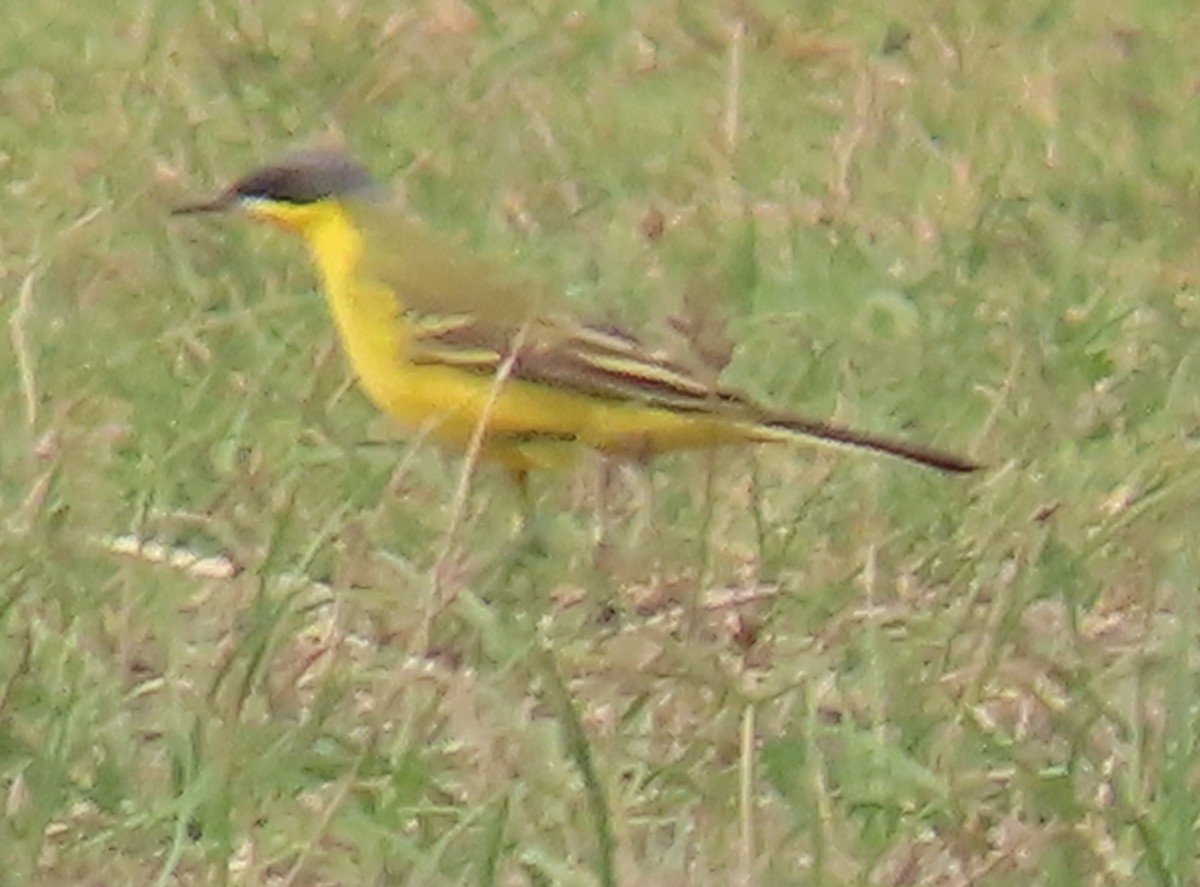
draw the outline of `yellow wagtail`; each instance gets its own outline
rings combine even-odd
[[[566,465],[581,444],[609,454],[641,457],[668,450],[751,442],[807,442],[883,453],[946,472],[972,472],[978,465],[960,456],[762,407],[738,391],[710,383],[681,364],[649,351],[634,335],[605,326],[591,326],[549,310],[537,289],[515,278],[506,269],[476,256],[402,215],[358,162],[337,150],[306,150],[246,175],[212,200],[179,207],[177,214],[240,210],[301,236],[323,280],[325,295],[345,351],[367,395],[382,410],[408,429],[421,430],[449,447],[465,452],[477,439],[481,458],[498,461],[521,483],[530,469]]]

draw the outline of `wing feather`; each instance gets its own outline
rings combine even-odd
[[[736,412],[758,412],[740,394],[705,384],[680,365],[644,349],[632,335],[613,328],[576,325],[564,319],[543,319],[531,325],[513,363],[509,377],[600,399],[633,402],[659,408],[695,413]],[[408,358],[418,364],[440,364],[484,375],[494,375],[511,352],[514,335],[480,323],[463,314],[450,318],[415,318]]]

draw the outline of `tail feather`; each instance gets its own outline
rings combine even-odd
[[[774,415],[763,418],[759,423],[760,429],[783,432],[785,437],[795,437],[842,447],[872,451],[888,455],[949,473],[969,473],[981,469],[980,464],[954,454],[933,448],[857,431],[837,425],[790,415]]]

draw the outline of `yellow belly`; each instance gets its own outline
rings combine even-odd
[[[363,388],[376,405],[406,428],[422,431],[446,446],[465,451],[481,422],[486,426],[482,455],[516,471],[569,465],[580,444],[608,453],[638,457],[672,449],[712,445],[747,436],[737,426],[713,417],[680,415],[646,406],[598,398],[519,380],[506,380],[497,392],[494,379],[450,367],[416,366],[399,361],[382,368],[368,360],[356,365]]]

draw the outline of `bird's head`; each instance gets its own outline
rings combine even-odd
[[[353,198],[376,199],[381,189],[360,164],[343,151],[327,149],[309,149],[288,155],[276,163],[253,171],[235,182],[215,198],[185,205],[172,210],[174,215],[242,211],[252,217],[301,234],[327,214],[330,204]]]

